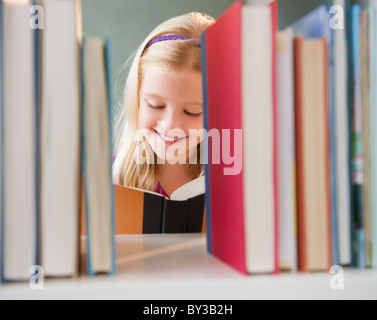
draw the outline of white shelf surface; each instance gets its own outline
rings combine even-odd
[[[277,275],[242,275],[206,252],[206,239],[204,234],[182,234],[172,235],[163,234],[159,235],[143,235],[117,236],[117,273],[112,276],[105,275],[89,276],[85,275],[72,279],[45,279],[43,290],[32,290],[28,282],[0,285],[0,299],[126,299],[147,300],[152,299],[165,300],[185,299],[189,300],[248,299],[377,299],[377,270],[368,270],[344,269],[344,290],[331,290],[330,281],[333,275],[329,273],[314,273],[310,274],[294,273],[285,273]]]

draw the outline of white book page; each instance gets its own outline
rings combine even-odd
[[[251,273],[259,273],[274,272],[274,261],[275,250],[274,239],[275,234],[274,213],[274,188],[273,165],[273,125],[272,76],[271,13],[269,7],[244,6],[242,14],[242,70],[243,99],[242,104],[243,120],[244,158],[243,168],[244,172],[245,230],[246,268]]]
[[[205,193],[205,176],[200,176],[200,177],[184,185],[172,193],[171,197],[171,200],[182,201],[195,197],[201,194]]]

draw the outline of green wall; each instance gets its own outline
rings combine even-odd
[[[120,104],[122,100],[122,93],[127,73],[127,69],[122,67],[126,62],[128,57],[132,54],[147,35],[160,23],[174,16],[194,11],[206,13],[216,18],[228,8],[236,0],[82,0],[83,20],[83,27],[84,35],[93,36],[109,36],[111,40],[111,56],[113,80],[115,92],[115,98],[114,102],[116,106]],[[278,0],[279,20],[279,28],[283,28],[318,6],[322,4],[330,4],[332,0]],[[268,0],[245,0],[249,3],[261,3],[268,2]]]
[[[118,106],[122,100],[122,93],[127,73],[127,69],[122,67],[125,63],[128,57],[133,53],[148,34],[158,25],[162,22],[172,17],[194,11],[202,12],[210,15],[216,18],[230,6],[236,0],[82,0],[83,22],[83,29],[84,35],[93,36],[109,36],[111,40],[111,56],[112,70],[115,93],[114,105]]]

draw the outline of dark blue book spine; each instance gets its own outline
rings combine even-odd
[[[212,247],[211,224],[211,219],[210,196],[210,168],[209,145],[208,134],[206,134],[204,138],[204,155],[203,159],[205,159],[205,175],[206,191],[205,196],[206,218],[206,225],[207,247],[207,251],[212,254]],[[207,63],[206,40],[206,32],[203,32],[201,36],[201,56],[202,72],[203,94],[203,114],[204,128],[206,133],[210,132],[209,131],[208,120],[208,107],[207,84]]]

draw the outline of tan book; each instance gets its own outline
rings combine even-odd
[[[330,176],[329,139],[328,82],[327,44],[325,39],[312,39],[308,40],[297,36],[294,41],[295,63],[295,85],[296,139],[298,226],[298,267],[300,271],[320,271],[328,270],[332,263],[331,228]]]

